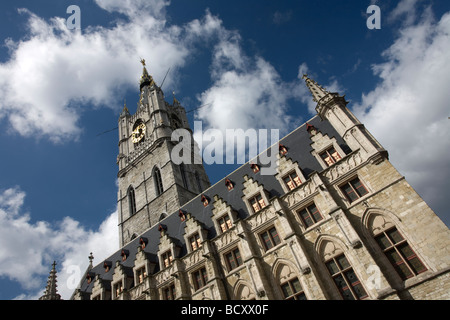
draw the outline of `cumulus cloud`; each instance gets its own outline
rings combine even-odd
[[[84,108],[109,107],[118,110],[126,90],[136,87],[141,67],[138,60],[142,57],[146,59],[149,70],[157,82],[163,78],[170,66],[171,72],[165,82],[165,86],[176,86],[177,72],[185,63],[188,56],[194,49],[194,40],[202,40],[221,22],[207,12],[204,19],[193,21],[184,26],[168,25],[165,19],[165,7],[168,1],[142,1],[138,0],[118,1],[106,1],[98,0],[97,4],[103,9],[124,14],[129,19],[118,19],[113,27],[90,26],[79,30],[69,30],[62,18],[43,19],[26,9],[20,9],[19,13],[28,16],[27,26],[30,34],[20,40],[7,39],[5,43],[10,53],[9,60],[0,64],[0,119],[4,118],[9,122],[11,131],[26,137],[33,135],[59,142],[76,139],[80,136],[83,129],[79,122]]]
[[[92,251],[97,262],[110,255],[117,249],[118,245],[117,212],[110,214],[100,226],[98,230],[87,230],[77,221],[69,217],[65,218],[53,225],[45,221],[32,222],[30,213],[22,211],[26,195],[18,186],[0,191],[0,245],[2,249],[0,253],[0,276],[6,277],[19,283],[26,293],[20,295],[16,299],[37,299],[42,295],[46,284],[46,280],[54,259],[58,261],[58,291],[64,299],[69,299],[84,272],[88,265],[88,254]]]
[[[402,28],[396,41],[383,53],[384,63],[373,65],[373,71],[381,80],[377,87],[362,96],[362,102],[354,106],[356,115],[385,147],[389,152],[391,161],[441,217],[449,223],[446,192],[450,187],[450,169],[448,159],[450,129],[448,117],[448,110],[450,75],[450,13],[445,14],[437,21],[431,14],[431,10],[427,10],[418,23]]]

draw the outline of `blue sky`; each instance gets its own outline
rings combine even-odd
[[[389,152],[391,161],[446,224],[450,225],[446,198],[450,184],[448,153],[450,149],[448,110],[450,75],[450,6],[447,1],[410,0],[394,1],[233,1],[202,0],[190,1],[137,0],[29,1],[21,0],[0,2],[0,148],[2,152],[0,171],[0,299],[34,299],[42,295],[53,260],[58,260],[59,291],[67,300],[87,264],[89,252],[93,251],[96,264],[118,248],[116,200],[117,196],[117,131],[104,132],[115,128],[125,99],[131,112],[135,111],[139,91],[138,82],[142,69],[139,59],[146,58],[148,69],[159,86],[170,68],[163,85],[167,101],[172,101],[172,91],[188,111],[206,104],[204,108],[188,113],[192,127],[194,120],[201,120],[205,128],[278,128],[284,135],[314,115],[314,104],[300,77],[305,72],[329,89],[346,95],[350,108]],[[381,30],[371,30],[366,27],[367,6],[377,4],[381,10]],[[75,4],[81,8],[81,30],[67,30],[67,6]],[[239,165],[210,165],[205,168],[213,184]]]

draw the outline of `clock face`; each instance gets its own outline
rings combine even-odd
[[[133,143],[137,143],[141,141],[144,137],[146,132],[146,127],[144,123],[140,123],[133,131],[132,134],[132,139]]]

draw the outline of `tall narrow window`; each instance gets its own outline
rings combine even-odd
[[[261,194],[257,194],[257,195],[249,199],[250,205],[252,206],[253,210],[255,213],[257,212],[266,206],[266,205],[263,198],[262,198]]]
[[[131,186],[130,186],[127,191],[127,195],[128,201],[130,217],[136,213],[136,211],[135,192],[133,187]]]
[[[180,166],[180,170],[183,184],[184,188],[188,189],[188,186],[186,176],[185,168],[183,163],[181,163]]]
[[[300,179],[295,171],[293,171],[282,178],[289,190],[292,190],[301,184],[301,180]]]
[[[169,250],[167,251],[161,255],[161,258],[163,262],[163,266],[166,268],[173,264],[173,258],[171,250]]]
[[[205,286],[206,285],[208,280],[206,268],[202,268],[198,270],[194,272],[193,271],[192,278],[195,290],[197,290]]]
[[[163,187],[161,175],[160,171],[156,166],[153,173],[154,177],[154,181],[156,193],[157,196],[161,195],[163,192]]]
[[[331,147],[329,148],[320,154],[320,156],[327,165],[328,166],[330,166],[335,163],[341,159],[341,157],[334,147]]]
[[[204,191],[202,189],[202,187],[199,175],[197,171],[194,174],[197,185],[199,192],[200,192]]]
[[[298,210],[298,214],[305,226],[307,228],[311,226],[322,219],[322,217],[320,213],[314,203],[299,211]]]
[[[280,284],[285,299],[288,300],[307,300],[305,293],[300,284],[300,280],[296,277],[294,278],[289,280],[285,282]]]
[[[189,238],[189,242],[191,247],[191,250],[194,251],[201,247],[202,246],[200,237],[198,233],[195,233],[194,235]]]
[[[346,197],[350,203],[354,202],[355,201],[368,193],[367,189],[364,186],[359,179],[360,178],[355,178],[340,187]]]
[[[366,298],[368,296],[361,283],[355,273],[352,267],[346,258],[344,254],[340,254],[325,263],[327,268],[337,287],[340,293],[344,300],[358,300]]]
[[[136,269],[137,284],[143,283],[144,281],[145,276],[146,278],[146,271],[145,267],[146,266],[142,267],[137,270]]]
[[[427,270],[427,269],[397,229],[393,227],[376,236],[375,239],[395,269],[403,280],[413,277]]]

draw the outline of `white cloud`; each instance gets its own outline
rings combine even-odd
[[[126,90],[130,88],[135,89],[141,72],[140,57],[146,59],[149,71],[157,82],[162,80],[170,66],[171,72],[165,82],[165,86],[176,86],[177,73],[193,50],[195,41],[203,39],[222,23],[208,12],[202,20],[195,20],[184,26],[167,26],[165,18],[165,7],[168,1],[108,1],[98,0],[97,4],[102,8],[109,11],[117,11],[127,15],[128,19],[117,20],[113,27],[82,27],[81,32],[67,29],[64,18],[53,18],[47,21],[25,9],[19,9],[20,14],[28,15],[29,34],[18,41],[7,39],[5,43],[9,49],[10,59],[4,63],[0,63],[0,117],[9,121],[11,131],[26,137],[35,136],[47,138],[55,142],[59,142],[78,138],[83,129],[79,122],[84,108],[109,107],[118,110]]]
[[[397,168],[441,217],[450,222],[447,205],[446,190],[450,189],[450,170],[447,151],[450,150],[450,131],[448,102],[450,98],[450,54],[450,13],[443,15],[439,21],[435,21],[428,9],[426,13],[417,24],[405,27],[400,31],[398,39],[382,54],[387,62],[373,66],[374,74],[380,77],[382,81],[374,90],[362,96],[362,102],[354,107],[356,115],[390,153],[390,159]]]
[[[18,282],[26,292],[17,297],[17,299],[37,299],[42,295],[45,288],[47,278],[53,260],[57,260],[58,280],[58,291],[64,299],[69,299],[84,272],[88,265],[88,254],[92,251],[96,260],[100,261],[114,252],[118,247],[117,212],[110,214],[96,231],[87,230],[74,219],[67,217],[54,225],[44,221],[32,222],[30,214],[22,211],[26,194],[18,186],[0,191],[0,248],[0,275]]]

